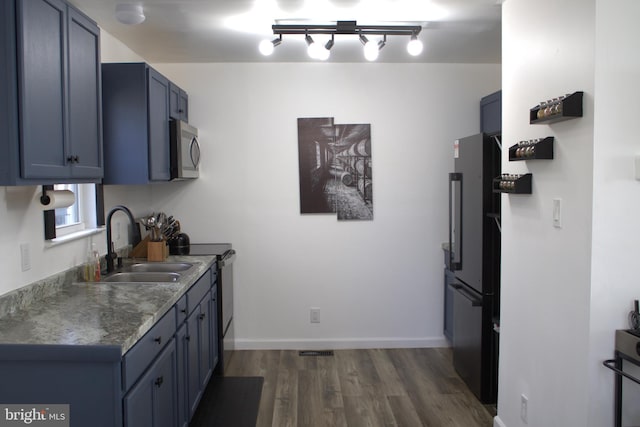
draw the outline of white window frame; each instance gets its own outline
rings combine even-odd
[[[72,223],[57,225],[55,227],[55,238],[47,241],[50,245],[52,245],[78,239],[93,234],[100,232],[101,230],[97,225],[97,205],[95,184],[55,184],[53,190],[65,189],[73,191],[75,195],[76,201],[74,205],[78,211],[78,221]]]

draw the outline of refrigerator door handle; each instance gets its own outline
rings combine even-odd
[[[453,271],[462,270],[462,217],[461,213],[462,207],[462,173],[449,173],[449,249],[448,253],[449,257],[449,269]],[[459,182],[459,190],[455,195],[453,189],[455,182]],[[455,229],[457,231],[456,236],[457,240],[455,243],[454,240],[454,227],[458,226]],[[459,203],[455,204],[454,196],[458,198]],[[456,218],[459,218],[459,224],[454,224]],[[456,206],[459,211],[454,211],[454,206]],[[457,246],[453,246],[456,242]]]
[[[472,307],[482,307],[482,299],[478,297],[468,290],[461,284],[453,283],[449,285],[462,296],[470,302]]]

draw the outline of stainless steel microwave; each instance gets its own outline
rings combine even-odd
[[[183,121],[179,120],[171,120],[170,125],[170,162],[171,180],[181,180],[198,178],[199,174],[199,167],[201,151],[198,136],[198,130],[194,127]]]

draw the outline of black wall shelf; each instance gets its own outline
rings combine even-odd
[[[526,174],[504,174],[493,179],[493,192],[496,193],[519,194],[532,194],[532,176],[531,172]]]
[[[523,141],[510,147],[509,148],[509,161],[535,160],[546,159],[554,159],[554,153],[553,149],[554,141],[554,136],[548,136],[550,137],[541,138],[537,140]]]
[[[549,124],[567,120],[583,116],[583,91],[579,91],[568,95],[560,101],[560,111],[554,110],[556,112],[550,113],[543,117],[539,117],[539,112],[541,109],[541,105],[539,105],[530,109],[530,124]]]

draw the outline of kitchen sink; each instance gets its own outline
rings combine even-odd
[[[168,271],[160,272],[137,271],[135,272],[117,272],[104,277],[101,281],[104,282],[128,282],[141,283],[145,282],[149,283],[166,282],[177,282],[180,278],[180,274],[173,272],[166,272]]]
[[[193,264],[187,263],[166,262],[158,263],[150,262],[148,263],[139,263],[133,264],[127,267],[127,270],[134,272],[176,272],[185,271],[193,267]]]

